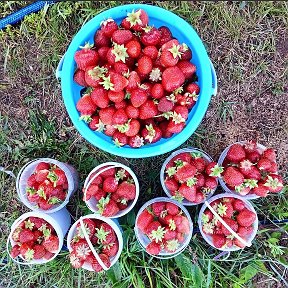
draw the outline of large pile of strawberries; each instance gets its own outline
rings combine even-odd
[[[12,233],[12,238],[15,243],[12,248],[10,253],[13,258],[16,258],[20,254],[26,261],[37,260],[41,259],[45,261],[51,259],[58,250],[59,246],[59,239],[54,229],[48,222],[41,218],[35,217],[29,217],[29,218],[21,222],[15,229]]]
[[[117,237],[112,227],[108,224],[100,220],[96,219],[91,219],[87,218],[82,220],[88,237],[96,252],[106,267],[109,268],[110,266],[110,258],[114,257],[118,253],[119,245]],[[88,244],[82,229],[79,221],[76,227],[76,232],[70,244],[73,250],[69,253],[71,265],[75,268],[80,268],[85,264],[91,267],[94,271],[99,272],[103,270],[103,267],[99,263],[90,248]]]
[[[36,167],[33,173],[28,179],[26,189],[26,194],[28,201],[36,205],[40,208],[44,210],[48,210],[52,208],[65,200],[67,195],[68,183],[67,178],[64,171],[58,167],[56,165],[44,162],[40,162]]]
[[[255,223],[257,217],[255,213],[245,206],[248,206],[241,200],[236,198],[228,197],[228,196],[223,198],[215,200],[209,204],[214,210],[232,230],[240,236],[243,240],[247,241],[254,230],[253,224]],[[210,237],[214,247],[219,248],[233,248],[237,247],[244,248],[246,245],[237,238],[220,222],[207,207],[202,216],[201,222],[202,224],[201,230]]]
[[[276,151],[270,147],[264,150],[258,148],[256,141],[247,141],[244,143],[235,143],[230,147],[222,164],[224,167],[223,180],[231,191],[235,191],[241,195],[256,195],[262,197],[266,197],[269,192],[274,193],[280,192],[283,188],[283,180],[281,176],[277,174]]]
[[[193,152],[186,152],[180,153],[172,158],[167,164],[165,168],[164,181],[164,186],[168,189],[171,196],[180,202],[185,199],[192,203],[197,204],[204,202],[208,195],[215,191],[218,184],[217,179],[223,171],[223,167],[219,167],[217,163],[212,161],[200,151],[195,151]]]
[[[153,255],[158,255],[160,252],[173,253],[182,245],[190,231],[190,224],[188,218],[184,215],[182,210],[176,205],[170,202],[156,202],[145,208],[138,217],[136,225],[137,229],[142,233],[147,236],[150,242],[145,248],[147,252]]]
[[[135,199],[136,195],[136,187],[134,181],[132,177],[126,169],[120,168],[111,167],[109,170],[103,171],[95,178],[93,180],[89,186],[83,189],[84,193],[83,200],[87,201],[94,197],[97,201],[96,207],[99,214],[106,217],[111,217],[116,215],[120,211],[126,209],[131,201]],[[100,171],[96,171],[91,175],[89,179],[92,179]],[[103,170],[109,166],[100,168]]]
[[[80,112],[81,118],[87,122],[92,130],[102,131],[107,135],[112,137],[115,144],[120,147],[127,144],[134,148],[138,148],[147,143],[155,143],[163,137],[168,138],[177,133],[181,132],[185,126],[189,111],[194,106],[200,91],[199,86],[194,82],[196,78],[196,66],[190,62],[192,58],[192,50],[184,43],[178,43],[167,26],[157,27],[148,26],[149,18],[144,10],[140,9],[127,14],[119,26],[112,18],[102,22],[100,29],[96,31],[94,38],[94,45],[86,45],[76,52],[74,57],[77,65],[73,80],[81,86],[88,87],[77,103],[76,108]]]

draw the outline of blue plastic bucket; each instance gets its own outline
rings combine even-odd
[[[215,71],[201,40],[193,28],[184,20],[173,13],[161,8],[153,6],[140,4],[132,4],[115,7],[99,14],[85,24],[75,36],[70,44],[66,53],[61,60],[56,71],[56,77],[61,79],[61,84],[62,94],[66,108],[71,119],[76,128],[85,139],[95,146],[105,151],[115,155],[131,158],[139,158],[155,156],[168,152],[178,147],[190,137],[197,128],[202,120],[207,110],[212,95],[217,94],[217,80]],[[79,120],[80,115],[76,108],[76,104],[80,97],[80,91],[83,87],[80,86],[73,81],[73,77],[76,65],[74,59],[74,55],[77,50],[87,42],[93,43],[93,37],[95,32],[100,26],[101,21],[112,18],[119,24],[126,15],[134,9],[140,8],[144,9],[149,14],[149,24],[158,27],[165,25],[170,29],[174,37],[178,39],[180,43],[184,42],[192,49],[193,55],[192,61],[197,67],[198,84],[200,87],[200,94],[197,103],[190,112],[186,123],[186,127],[178,134],[174,134],[171,138],[165,139],[163,138],[156,143],[145,145],[140,148],[131,148],[127,145],[120,148],[116,147],[112,141],[111,137],[106,136],[104,133],[92,131],[84,121]]]

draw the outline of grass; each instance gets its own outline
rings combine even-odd
[[[0,286],[9,287],[168,287],[285,287],[288,277],[287,224],[273,224],[272,220],[288,219],[287,189],[280,195],[275,195],[253,202],[261,220],[267,220],[267,225],[261,225],[251,248],[231,254],[228,260],[213,260],[218,252],[210,247],[202,238],[199,233],[195,233],[189,247],[180,255],[173,259],[159,261],[147,256],[136,241],[133,229],[135,215],[144,202],[156,196],[163,195],[159,178],[159,170],[168,154],[148,159],[124,159],[110,155],[88,144],[73,127],[62,103],[60,86],[53,75],[57,65],[74,35],[84,23],[103,10],[124,3],[120,1],[96,2],[62,2],[28,16],[18,25],[0,31],[0,75],[4,77],[0,81],[0,154],[2,166],[16,174],[25,163],[36,157],[50,157],[70,163],[78,170],[82,181],[94,166],[109,160],[115,160],[128,164],[140,178],[141,196],[134,210],[121,220],[125,246],[119,262],[106,273],[97,274],[71,268],[65,251],[50,264],[33,267],[20,267],[11,261],[3,262],[7,257],[6,252],[0,254]],[[208,152],[216,159],[228,144],[240,139],[255,138],[262,143],[277,149],[281,172],[287,181],[288,125],[285,112],[288,108],[285,98],[287,91],[287,43],[285,47],[285,34],[287,30],[288,8],[285,2],[210,2],[193,3],[189,1],[161,1],[153,3],[172,11],[191,23],[202,38],[216,68],[219,82],[219,92],[212,100],[205,118],[199,128],[181,147],[196,146]],[[6,240],[11,223],[22,213],[28,210],[17,200],[14,178],[0,171],[0,243],[1,251],[5,251]],[[81,199],[80,188],[68,206],[74,220],[88,212]],[[27,4],[27,2],[7,1],[0,4],[0,15],[3,17]],[[198,207],[190,209],[193,222],[197,222]]]

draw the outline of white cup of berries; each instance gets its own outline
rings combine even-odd
[[[67,210],[65,208],[52,214],[47,214],[39,212],[29,212],[22,215],[12,224],[11,231],[7,240],[7,251],[14,262],[24,265],[44,264],[54,259],[59,253],[63,245],[64,237],[71,223],[71,219]],[[13,248],[9,248],[10,244]]]
[[[121,217],[129,212],[135,205],[139,196],[139,182],[134,172],[128,166],[115,162],[106,162],[94,168],[89,174],[85,181],[83,189],[83,199],[89,209],[93,212],[109,218],[116,218]]]
[[[193,223],[186,208],[177,201],[164,197],[157,197],[149,201],[142,206],[137,215],[134,228],[137,239],[142,247],[144,248],[147,253],[154,257],[162,259],[166,259],[174,257],[182,253],[189,243],[191,239],[193,230]]]
[[[283,188],[283,179],[278,173],[278,169],[276,161],[276,153],[274,149],[266,147],[254,141],[240,141],[242,142],[237,142],[227,147],[222,153],[218,161],[218,165],[223,167],[224,171],[219,181],[223,189],[227,192],[236,194],[248,199],[255,199],[261,197],[265,197],[270,193],[279,193]]]
[[[117,223],[117,220],[114,220],[94,214],[90,214],[82,217],[73,224],[70,229],[67,238],[67,246],[68,246],[70,262],[73,268],[81,268],[91,271],[99,272],[101,271],[110,269],[117,261],[123,248],[123,242],[122,233]]]
[[[223,193],[212,197],[204,203],[199,213],[198,221],[198,225],[201,233],[206,242],[216,249],[224,251],[234,251],[245,248],[246,246],[250,247],[252,241],[255,237],[258,229],[258,219],[256,211],[250,202],[237,195]]]
[[[162,165],[160,173],[160,180],[164,191],[168,197],[173,198],[186,206],[198,205],[211,197],[217,188],[218,182],[218,178],[221,174],[223,170],[206,152],[196,148],[185,148],[176,151],[169,156]]]
[[[17,192],[22,203],[31,210],[47,213],[53,213],[60,210],[68,204],[70,198],[77,189],[78,187],[78,173],[71,165],[49,158],[41,158],[32,161],[22,167],[17,176],[16,185]]]

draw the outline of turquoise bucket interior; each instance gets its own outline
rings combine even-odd
[[[188,139],[198,127],[206,112],[212,95],[216,89],[212,87],[216,79],[215,70],[213,75],[213,68],[204,46],[201,40],[191,25],[184,20],[173,13],[161,8],[153,6],[141,4],[131,4],[116,7],[100,13],[84,25],[74,37],[67,50],[63,58],[63,62],[59,65],[57,73],[61,79],[61,84],[62,94],[67,111],[74,125],[83,137],[93,145],[105,151],[115,155],[131,158],[139,158],[155,156],[168,152],[175,149]],[[184,42],[192,49],[193,57],[191,62],[195,64],[197,68],[198,84],[200,87],[200,94],[197,103],[190,112],[185,127],[181,133],[175,134],[170,138],[161,140],[155,143],[146,145],[140,148],[131,148],[127,145],[120,148],[116,147],[112,141],[112,138],[105,135],[104,133],[92,131],[84,121],[79,120],[79,113],[76,109],[76,104],[80,97],[80,91],[84,88],[73,82],[73,75],[75,70],[76,64],[74,60],[74,55],[77,50],[87,42],[93,43],[93,37],[96,30],[99,29],[101,21],[112,18],[119,24],[129,11],[130,12],[139,8],[143,9],[149,14],[149,24],[158,27],[165,25],[170,29],[174,37],[178,39],[180,43]]]

